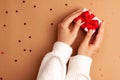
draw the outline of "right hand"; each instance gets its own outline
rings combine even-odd
[[[94,54],[97,53],[100,47],[101,43],[103,39],[104,31],[104,29],[103,22],[101,26],[100,26],[97,34],[94,41],[91,43],[90,42],[91,39],[93,34],[93,31],[91,30],[88,31],[86,36],[85,37],[85,38],[81,45],[79,46],[78,51],[78,55],[84,55],[90,57]]]
[[[69,15],[60,23],[59,22],[58,29],[58,34],[57,38],[58,36],[57,41],[63,42],[69,45],[73,45],[72,44],[76,38],[78,34],[79,28],[80,30],[81,20],[79,20],[74,24],[74,28],[72,29],[70,29],[70,25],[74,20],[75,18],[79,16],[82,12],[83,9],[80,9],[76,11]]]

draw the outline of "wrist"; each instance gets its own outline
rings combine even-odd
[[[81,55],[86,56],[91,58],[92,56],[92,54],[84,54],[78,53],[78,55]]]
[[[70,46],[72,45],[67,41],[61,40],[58,39],[57,42],[61,42],[66,44]]]

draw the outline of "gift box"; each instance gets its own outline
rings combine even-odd
[[[96,29],[100,26],[101,22],[102,21],[98,18],[90,11],[85,8],[84,8],[81,14],[81,15],[74,19],[74,22],[77,22],[77,20],[81,19],[82,24],[81,22],[81,28],[85,30],[86,32],[91,29],[92,31],[93,29],[93,33],[94,33]]]

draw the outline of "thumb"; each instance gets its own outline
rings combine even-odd
[[[79,30],[81,25],[81,20],[78,20],[75,24],[73,31],[73,33],[78,33]]]

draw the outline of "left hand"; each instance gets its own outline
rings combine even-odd
[[[73,45],[72,44],[77,36],[81,23],[81,20],[78,20],[75,24],[73,29],[71,31],[69,27],[70,25],[76,17],[77,17],[82,13],[82,9],[80,9],[76,11],[71,14],[64,19],[58,26],[58,36],[57,40],[61,42],[63,42],[69,45]]]

